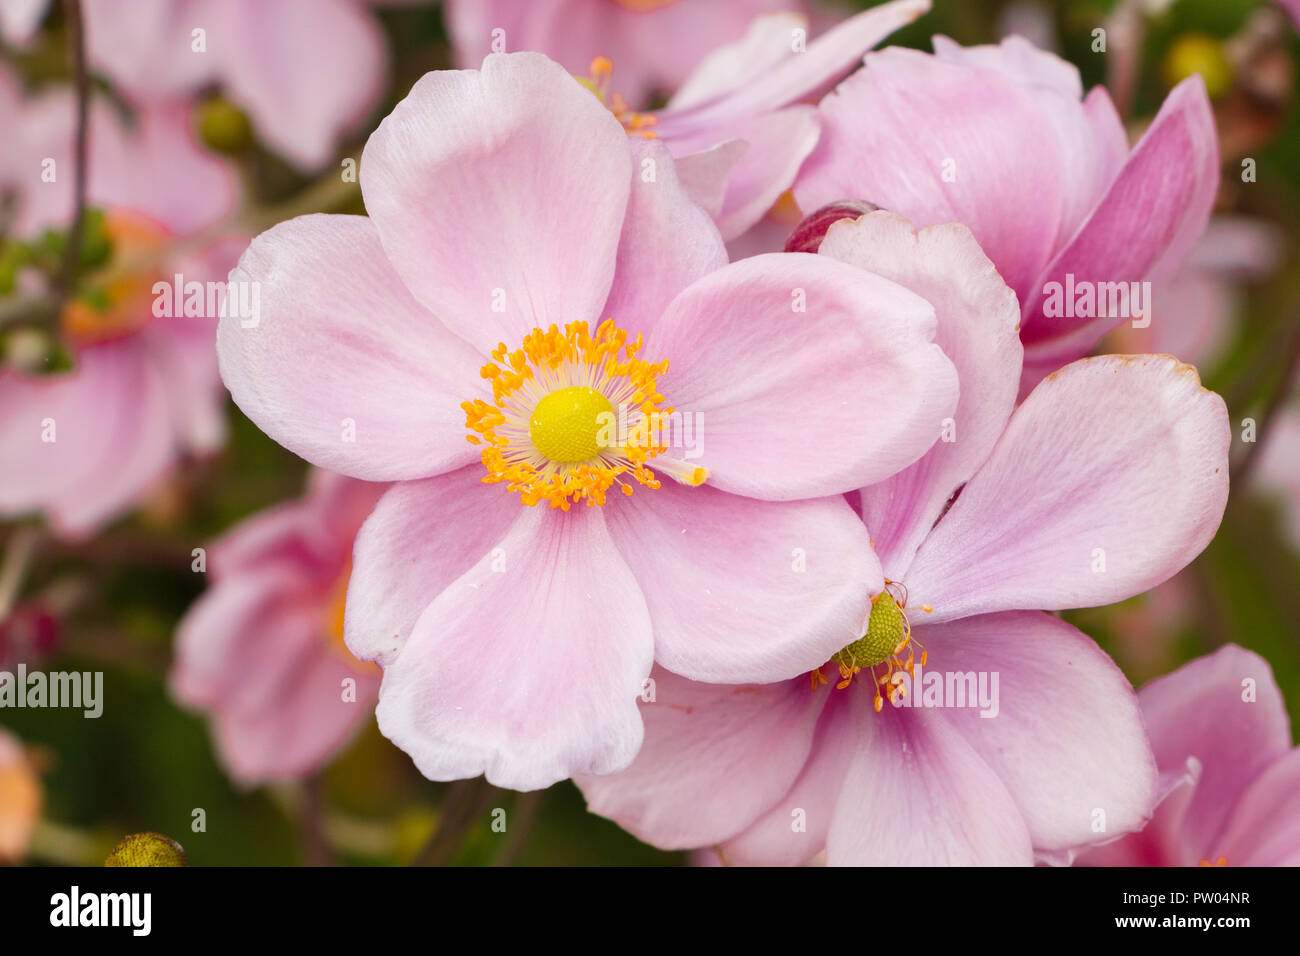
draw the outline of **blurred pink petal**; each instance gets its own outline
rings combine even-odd
[[[247,519],[210,548],[208,570],[213,582],[180,623],[171,689],[182,703],[210,713],[218,754],[235,780],[248,785],[309,774],[330,760],[369,715],[380,683],[377,669],[352,657],[342,643],[344,597],[351,568],[351,550],[355,532],[386,487],[315,471],[305,496]]]
[[[104,72],[133,101],[146,103],[183,97],[215,82],[249,114],[262,140],[299,167],[312,170],[327,164],[340,138],[358,127],[379,100],[388,68],[383,36],[367,4],[356,0],[278,0],[271,4],[247,0],[96,0],[85,5],[88,53],[93,65]],[[203,50],[195,49],[197,29],[203,31]]]
[[[446,11],[448,26],[461,68],[476,68],[489,52],[537,51],[548,55],[572,74],[585,75],[592,60],[600,55],[611,59],[619,73],[622,92],[636,106],[645,106],[654,92],[673,92],[705,57],[720,46],[739,39],[755,16],[804,6],[802,0],[556,0],[448,0]],[[499,35],[501,46],[493,44]]]
[[[1295,865],[1300,861],[1300,750],[1292,747],[1287,712],[1268,663],[1253,652],[1229,644],[1212,653],[1144,686],[1138,696],[1161,774],[1178,781],[1164,799],[1148,829],[1081,856],[1078,862],[1091,865],[1217,865],[1244,866]]]

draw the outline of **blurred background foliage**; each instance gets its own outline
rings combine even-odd
[[[230,406],[231,439],[219,457],[187,468],[141,510],[75,549],[45,541],[26,586],[28,593],[55,589],[73,608],[57,622],[47,622],[48,670],[104,670],[106,705],[102,718],[87,722],[77,710],[5,710],[2,722],[32,749],[42,770],[46,811],[31,852],[33,862],[101,862],[124,833],[158,831],[179,840],[194,865],[319,863],[322,833],[338,862],[366,865],[410,862],[561,864],[681,864],[689,859],[648,848],[603,819],[587,815],[576,787],[565,782],[540,795],[516,795],[477,783],[431,784],[369,724],[339,759],[315,781],[248,791],[235,789],[216,762],[204,718],[179,709],[167,695],[165,678],[175,624],[205,583],[190,570],[190,552],[244,517],[301,492],[306,466],[266,437]],[[1136,130],[1153,115],[1172,84],[1194,69],[1207,76],[1225,144],[1220,210],[1273,222],[1286,233],[1284,260],[1271,278],[1248,288],[1231,342],[1214,365],[1200,369],[1207,385],[1225,396],[1236,429],[1245,415],[1259,415],[1285,382],[1284,347],[1300,325],[1300,297],[1295,242],[1300,221],[1300,114],[1291,107],[1300,42],[1289,28],[1279,54],[1287,88],[1279,103],[1244,91],[1222,51],[1268,3],[1261,0],[1176,0],[1148,17],[1129,116]],[[1216,540],[1181,578],[1182,615],[1167,633],[1155,633],[1144,613],[1148,594],[1113,607],[1068,613],[1067,618],[1098,640],[1138,685],[1228,641],[1253,649],[1271,662],[1294,718],[1300,720],[1300,557],[1283,536],[1282,503],[1237,487]],[[1086,88],[1106,81],[1114,52],[1094,53],[1092,31],[1115,15],[1122,0],[1007,0],[934,0],[934,10],[889,42],[928,50],[930,35],[941,32],[964,44],[994,42],[1010,24],[1039,23],[1058,52],[1079,66]],[[310,205],[309,184],[252,139],[237,110],[213,100],[201,114],[204,137],[238,162],[250,200],[259,207]],[[389,97],[372,119],[377,122],[423,72],[452,64],[440,11],[431,6],[386,8],[380,12],[395,59]],[[33,49],[3,53],[32,86],[66,79],[65,27],[56,11]],[[462,826],[452,844],[430,841],[441,818],[451,827],[468,812],[480,822],[497,806],[510,813],[510,834]],[[1237,171],[1244,154],[1258,160],[1257,183],[1242,184]],[[206,831],[191,830],[196,808],[204,810]],[[363,137],[341,153],[359,157]]]

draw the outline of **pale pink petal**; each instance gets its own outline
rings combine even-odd
[[[810,693],[806,681],[753,685],[719,685],[693,682],[658,668],[653,672],[654,700],[641,705],[646,739],[635,761],[621,773],[579,777],[576,782],[586,798],[589,811],[610,818],[642,840],[664,849],[686,849],[719,843],[732,836],[783,796],[808,758],[814,729],[827,695]]]
[[[859,715],[853,707],[852,695],[831,691],[826,687],[811,691],[807,681],[799,679],[787,683],[791,694],[805,694],[816,701],[827,695],[816,730],[809,759],[788,791],[741,833],[725,843],[721,850],[727,862],[741,865],[790,866],[805,863],[824,851],[836,804],[842,791],[847,770],[863,740],[864,728],[855,720]]]
[[[429,779],[446,780],[484,775],[491,784],[517,790],[541,789],[573,775],[612,772],[628,767],[640,747],[644,730],[636,702],[652,666],[653,644],[649,615],[635,580],[611,540],[600,508],[579,507],[568,512],[524,508],[503,544],[504,566],[485,554],[473,568],[442,592],[422,615],[398,657],[386,667],[377,712],[381,731],[412,758]]]
[[[1074,362],[1043,382],[1016,412],[993,452],[922,545],[904,578],[914,605],[930,604],[936,621],[1010,609],[1057,609],[1105,605],[1143,592],[1171,577],[1203,549],[1218,527],[1227,500],[1230,429],[1222,398],[1202,388],[1194,369],[1162,356],[1105,356]]]
[[[820,247],[820,253],[890,279],[921,296],[935,308],[938,321],[936,341],[957,369],[961,395],[948,432],[914,465],[880,483],[863,489],[860,497],[863,516],[888,578],[899,580],[953,492],[983,463],[1002,431],[1014,405],[1023,351],[1019,341],[1019,307],[1014,295],[965,227],[956,223],[915,231],[905,220],[883,211],[832,224]]]
[[[393,265],[415,297],[458,333],[487,352],[503,341],[513,350],[529,330],[578,321],[597,322],[611,284],[633,170],[626,132],[594,95],[552,62],[537,54],[489,55],[481,71],[433,72],[421,78],[370,138],[363,155],[360,179],[367,209]]]
[[[708,214],[696,205],[679,181],[673,158],[661,142],[639,139],[630,141],[635,171],[617,255],[614,283],[600,316],[614,319],[620,328],[632,333],[649,331],[675,296],[696,280],[728,264],[723,242]]]
[[[675,160],[676,172],[680,183],[692,200],[713,218],[720,213],[726,193],[730,172],[751,146],[743,140],[728,140],[701,150],[678,155]]]
[[[214,80],[222,70],[224,46],[241,39],[228,30],[227,17],[234,4],[202,0],[94,0],[83,5],[86,31],[87,54],[94,67],[103,72],[130,97],[137,100],[172,99]],[[205,30],[206,53],[195,50],[193,30]]]
[[[273,699],[254,704],[224,708],[215,714],[214,731],[222,758],[236,780],[247,783],[297,778],[310,773],[329,761],[371,716],[379,685],[378,674],[360,672],[339,654],[318,644],[295,665],[286,669]]]
[[[932,340],[935,322],[932,307],[900,286],[827,257],[800,253],[757,256],[728,266],[697,282],[675,299],[645,346],[644,357],[671,363],[658,384],[668,403],[683,413],[703,415],[703,452],[696,463],[710,469],[709,481],[720,489],[748,496],[778,500],[838,493],[878,480],[911,463],[933,443],[956,402],[956,372]]]
[[[793,185],[798,171],[817,143],[819,126],[816,110],[810,106],[798,105],[710,127],[705,133],[671,141],[675,154],[696,155],[721,139],[726,142],[739,140],[749,146],[730,170],[723,205],[716,215],[719,230],[726,239],[736,238],[760,220],[782,194]]]
[[[1030,611],[986,615],[930,626],[921,614],[912,635],[928,649],[927,674],[955,674],[998,675],[993,707],[948,708],[938,711],[1005,784],[1023,817],[1036,851],[1043,854],[1110,839],[1143,826],[1156,798],[1156,764],[1146,739],[1136,694],[1118,668],[1085,634],[1050,614]]]
[[[354,565],[346,602],[345,633],[348,646],[358,658],[389,664],[400,653],[418,619],[437,596],[485,557],[495,559],[499,567],[508,567],[512,557],[505,549],[506,537],[522,512],[519,500],[502,485],[483,485],[483,467],[476,464],[430,479],[396,484],[382,497],[356,537]]]
[[[1300,747],[1287,753],[1256,778],[1237,803],[1226,829],[1217,840],[1215,860],[1222,854],[1231,866],[1300,866]]]
[[[38,510],[46,513],[62,535],[73,538],[85,536],[132,505],[164,472],[175,456],[173,431],[164,383],[137,343],[127,338],[81,351],[74,372],[39,377],[0,373],[0,460],[7,464],[0,472],[0,510],[12,515]]]
[[[820,667],[846,643],[846,636],[862,632],[869,613],[871,596],[884,587],[879,566],[861,522],[841,496],[794,502],[763,502],[702,487],[692,489],[667,480],[659,490],[643,489],[606,509],[609,532],[642,588],[654,627],[656,662],[693,680],[728,683],[781,680]]]
[[[1061,222],[1067,188],[1060,145],[1043,113],[1041,91],[1024,87],[1003,73],[948,62],[914,50],[892,48],[866,55],[865,65],[822,101],[823,132],[818,147],[801,172],[794,191],[800,207],[808,211],[845,198],[863,200],[902,216],[920,227],[956,220],[968,226],[1006,281],[1021,297],[1046,266]]]
[[[464,415],[458,403],[478,396],[484,387],[476,375],[483,359],[411,298],[387,261],[371,222],[362,217],[314,215],[279,224],[254,240],[229,278],[258,294],[257,323],[234,314],[221,318],[217,340],[222,376],[236,403],[266,434],[316,465],[370,481],[419,478],[460,467],[477,456],[465,439]]]
[[[794,54],[792,42],[796,31],[808,32],[808,18],[797,11],[784,11],[754,18],[744,36],[735,42],[718,47],[703,58],[689,76],[679,87],[662,112],[667,115],[701,105],[730,94],[759,79],[767,72]]]
[[[1076,283],[1126,282],[1160,278],[1178,266],[1206,227],[1218,186],[1219,158],[1213,115],[1202,79],[1194,75],[1174,89],[1104,198],[1069,243],[1045,271],[1043,282],[1063,282],[1072,274]],[[1070,358],[1091,347],[1104,332],[1130,316],[1120,315],[1082,318],[1065,315],[1050,317],[1041,312],[1045,291],[1042,283],[1022,296],[1025,321],[1022,337],[1033,359]]]
[[[880,713],[873,713],[870,692],[854,692],[849,716],[857,722],[862,741],[848,766],[826,840],[828,865],[925,866],[987,866],[1028,865],[1032,860],[1031,837],[1016,803],[1001,779],[938,711],[886,708]]]
[[[1182,843],[1192,864],[1203,858],[1215,859],[1220,851],[1218,837],[1234,817],[1234,807],[1252,781],[1290,749],[1289,723],[1284,703],[1268,663],[1256,654],[1234,645],[1226,645],[1214,654],[1194,660],[1173,673],[1143,686],[1139,697],[1155,756],[1160,768],[1179,768],[1192,756],[1200,763],[1203,772],[1181,819]]]
[[[247,674],[256,679],[261,671],[252,670],[253,661],[262,662],[263,655],[276,653],[294,641],[288,633],[273,641],[265,640],[263,629],[271,621],[280,622],[291,596],[311,592],[317,584],[311,568],[294,562],[266,563],[251,574],[234,573],[207,589],[191,606],[178,627],[175,664],[168,680],[174,694],[187,705],[200,708],[214,708],[242,690],[241,675]]]
[[[189,234],[231,215],[237,204],[238,190],[232,170],[198,144],[190,107],[182,102],[141,108],[136,117],[136,126],[123,142],[119,155],[103,150],[94,158],[93,200],[145,214],[176,234]]]
[[[221,51],[223,80],[232,98],[247,110],[262,140],[302,169],[317,169],[331,160],[336,142],[347,132],[357,128],[375,106],[383,90],[387,71],[385,38],[371,12],[348,0],[277,0],[272,4],[247,2],[231,11],[237,33],[228,49]]]
[[[695,87],[685,99],[674,99],[661,116],[664,131],[672,132],[682,125],[697,127],[723,119],[750,116],[779,109],[824,91],[831,83],[857,66],[864,54],[889,35],[930,10],[929,0],[895,0],[875,7],[844,20],[808,43],[803,51],[795,51],[793,30],[797,25],[785,18],[770,25],[756,21],[746,38],[728,54],[716,53],[700,67],[711,74],[707,82]],[[725,88],[721,74],[729,65],[734,72],[729,88]],[[712,99],[703,99],[703,87],[712,87],[719,92]]]

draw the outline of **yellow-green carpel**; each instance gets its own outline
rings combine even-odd
[[[568,386],[549,393],[536,404],[529,421],[529,436],[536,450],[551,461],[563,463],[583,462],[596,457],[605,447],[599,440],[603,426],[613,422],[614,409],[608,398],[598,390],[585,386]]]

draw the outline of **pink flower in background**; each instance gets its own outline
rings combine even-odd
[[[1108,351],[1170,354],[1202,368],[1216,360],[1230,339],[1233,323],[1241,308],[1242,284],[1267,277],[1279,266],[1283,242],[1277,228],[1263,221],[1227,216],[1212,220],[1200,241],[1194,246],[1180,270],[1172,278],[1153,289],[1153,300],[1160,305],[1146,328],[1135,328],[1128,321],[1117,326],[1105,342]]]
[[[628,765],[643,733],[636,702],[654,660],[691,677],[727,681],[779,679],[817,667],[864,618],[881,578],[863,529],[840,493],[898,471],[925,452],[955,403],[956,373],[933,341],[933,308],[908,290],[827,257],[775,254],[728,266],[718,231],[681,188],[663,145],[629,137],[607,109],[563,69],[537,54],[490,55],[480,71],[428,73],[371,137],[362,160],[361,185],[370,217],[310,216],[284,223],[255,240],[231,277],[262,283],[262,322],[253,330],[223,320],[217,337],[223,377],[239,407],[269,436],[319,466],[368,480],[396,481],[358,535],[345,624],[348,647],[385,668],[377,714],[381,729],[433,780],[476,776],[516,789],[540,788],[578,772],[606,772]],[[677,413],[699,426],[698,442],[601,438],[600,414]]]
[[[963,225],[945,225],[914,232],[907,222],[882,211],[831,226],[820,252],[900,282],[936,305],[939,342],[958,368],[962,390],[949,435],[906,471],[860,491],[860,507],[889,586],[875,597],[868,629],[841,632],[841,650],[810,676],[752,687],[697,683],[657,670],[656,701],[642,707],[647,739],[636,761],[623,774],[578,778],[592,811],[612,818],[642,839],[667,849],[717,845],[731,863],[803,863],[825,849],[829,864],[1028,864],[1036,858],[1058,862],[1072,847],[1095,841],[1098,807],[1110,835],[1140,828],[1154,802],[1156,774],[1131,687],[1092,640],[1046,610],[1110,604],[1158,584],[1187,564],[1213,536],[1227,500],[1229,425],[1222,400],[1200,387],[1194,371],[1168,358],[1107,356],[1075,362],[1040,384],[1013,414],[1021,355],[1015,299]],[[877,680],[914,668],[913,654],[934,673],[981,676],[990,695],[979,707],[896,707],[879,696]],[[933,692],[925,677],[900,703],[925,704]]]
[[[355,659],[343,643],[344,600],[351,571],[351,555],[355,534],[386,487],[315,470],[302,500],[279,505],[243,521],[208,550],[207,569],[212,583],[181,620],[170,686],[181,703],[210,714],[218,754],[232,776],[245,785],[303,776],[327,763],[370,715],[379,687],[379,668]]]
[[[10,864],[20,861],[25,855],[33,832],[40,817],[43,798],[40,782],[35,769],[21,742],[0,727],[0,864]]]
[[[652,135],[662,140],[679,162],[679,175],[695,199],[713,215],[724,238],[730,241],[755,225],[793,184],[798,170],[815,146],[819,133],[817,109],[801,101],[819,93],[860,63],[864,53],[892,33],[929,10],[929,0],[896,0],[843,21],[804,45],[809,19],[795,12],[757,18],[743,38],[706,56],[664,109],[650,113],[629,112],[608,89],[622,83],[621,71],[615,59],[612,74],[593,78],[597,90],[634,134]]]
[[[446,9],[447,24],[461,68],[477,68],[487,53],[526,50],[544,53],[575,74],[585,74],[591,61],[600,55],[610,58],[618,70],[620,89],[634,107],[649,107],[652,95],[673,93],[708,54],[741,38],[755,17],[768,13],[798,11],[805,6],[804,0],[447,0]]]
[[[60,316],[60,335],[73,353],[73,371],[37,375],[11,367],[0,368],[0,514],[46,513],[59,532],[71,538],[88,534],[129,508],[184,455],[210,453],[224,441],[224,403],[212,345],[213,319],[180,316],[155,318],[153,284],[182,273],[187,281],[222,281],[244,241],[212,228],[233,210],[236,194],[232,175],[193,141],[186,111],[175,107],[141,113],[134,131],[125,131],[108,105],[97,103],[91,117],[88,196],[90,204],[104,210],[113,250],[109,264],[85,281],[101,300],[71,299]],[[28,238],[49,227],[66,228],[73,216],[73,150],[75,110],[70,91],[57,90],[10,109],[0,185],[12,187],[19,201],[13,235]]]
[[[1300,749],[1292,746],[1288,716],[1269,664],[1255,653],[1230,644],[1144,686],[1138,696],[1161,776],[1162,799],[1150,823],[1143,831],[1082,854],[1077,862],[1084,865],[1129,866],[1300,866]]]
[[[1119,117],[1104,88],[1095,88],[1085,97],[1076,67],[1013,36],[996,46],[963,47],[937,36],[934,55],[894,48],[867,55],[864,66],[821,102],[823,134],[794,187],[799,206],[807,212],[841,199],[865,200],[923,225],[957,220],[968,226],[1020,300],[1025,358],[1023,392],[1052,370],[1088,352],[1106,332],[1130,315],[1094,316],[1096,286],[1104,282],[1157,281],[1172,274],[1205,229],[1217,188],[1220,165],[1213,118],[1202,80],[1193,76],[1173,89],[1153,122],[1131,152]],[[1068,279],[1094,287],[1094,307],[1069,308],[1052,300],[1047,283],[1061,283],[1063,299]],[[1156,301],[1153,321],[1178,321]]]
[[[215,83],[249,115],[260,139],[301,169],[317,169],[332,160],[339,139],[360,127],[383,93],[387,71],[387,54],[382,33],[367,0],[90,0],[84,5],[88,51],[93,66],[134,102],[148,103],[181,99]]]

